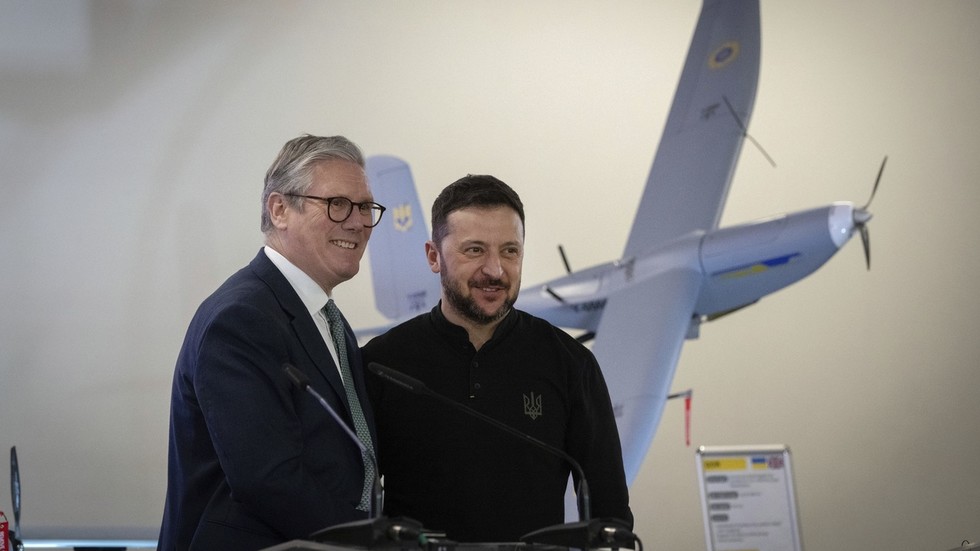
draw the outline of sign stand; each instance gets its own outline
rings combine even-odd
[[[697,465],[707,546],[708,551],[802,551],[789,448],[783,445],[762,445],[758,446],[701,446],[697,452]]]

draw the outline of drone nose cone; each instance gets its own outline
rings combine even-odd
[[[857,218],[858,210],[850,203],[841,202],[833,204],[830,208],[828,215],[828,227],[831,238],[837,248],[842,247],[850,238],[858,225]]]
[[[871,220],[873,216],[871,213],[864,209],[855,209],[853,214],[853,218],[854,224],[860,226],[865,224]]]

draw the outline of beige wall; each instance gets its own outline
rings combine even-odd
[[[663,125],[700,6],[695,0],[656,2],[513,1],[335,2],[36,2],[0,0],[0,312],[0,447],[18,446],[24,492],[24,525],[156,525],[161,515],[165,477],[167,416],[172,366],[187,323],[200,300],[257,252],[261,178],[282,142],[302,132],[347,134],[369,154],[396,154],[410,161],[425,205],[442,186],[468,172],[493,172],[522,192],[529,218],[525,283],[536,283],[564,272],[555,245],[563,244],[575,268],[613,259],[619,254]],[[638,529],[647,549],[699,549],[704,544],[694,465],[695,445],[784,443],[792,447],[804,541],[809,549],[947,549],[980,537],[975,508],[980,496],[980,409],[977,329],[980,216],[980,108],[980,3],[971,0],[831,2],[779,1],[762,4],[762,75],[750,132],[778,162],[774,170],[751,145],[745,146],[722,224],[730,224],[841,200],[865,201],[883,155],[891,155],[872,221],[873,270],[866,273],[859,244],[853,242],[817,274],[745,311],[707,326],[684,349],[673,387],[694,389],[693,447],[684,447],[682,405],[671,403],[631,495]],[[355,327],[378,323],[366,272],[336,291]],[[1,483],[0,510],[10,511],[9,493]]]

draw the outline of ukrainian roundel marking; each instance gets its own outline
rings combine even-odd
[[[719,69],[725,67],[737,58],[741,47],[737,41],[729,41],[724,43],[711,53],[708,60],[708,64],[711,69]]]
[[[772,268],[778,267],[789,263],[795,258],[802,255],[799,253],[791,253],[793,254],[784,255],[755,263],[719,272],[713,273],[711,277],[719,277],[725,279],[734,279],[757,274],[765,272]]]
[[[392,210],[392,219],[395,229],[401,232],[406,232],[412,227],[413,223],[412,209],[410,204],[397,205]]]

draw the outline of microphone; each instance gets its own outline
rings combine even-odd
[[[387,381],[414,393],[428,396],[436,399],[458,410],[482,420],[497,428],[528,442],[557,456],[567,462],[575,472],[578,478],[578,483],[576,491],[579,516],[579,520],[585,522],[590,521],[591,503],[588,486],[584,472],[578,462],[563,450],[537,439],[482,413],[431,390],[422,382],[404,373],[387,367],[376,362],[369,362],[368,370]]]
[[[582,550],[600,548],[618,549],[628,545],[634,548],[640,540],[623,521],[613,518],[604,518],[588,521],[564,524],[546,527],[523,535],[520,539],[524,542],[535,544],[545,544],[565,548]]]
[[[336,525],[313,533],[310,537],[314,542],[332,544],[341,548],[361,548],[406,549],[420,545],[422,536],[424,530],[421,523],[407,517],[396,517],[391,519],[381,518],[365,521],[357,521]]]
[[[351,545],[369,548],[376,547],[390,547],[392,542],[417,542],[422,532],[422,526],[418,521],[405,517],[386,519],[381,518],[383,499],[383,495],[380,480],[380,470],[373,454],[368,453],[367,448],[352,429],[345,423],[336,411],[311,385],[309,377],[303,372],[289,363],[284,363],[282,367],[287,376],[295,387],[312,395],[331,416],[357,446],[363,455],[369,457],[374,466],[373,496],[371,518],[365,521],[355,521],[332,526],[313,533],[310,538],[318,542],[331,543],[337,545]]]
[[[585,522],[590,521],[591,503],[587,482],[583,470],[578,462],[563,450],[542,441],[520,431],[500,421],[433,391],[422,382],[408,375],[375,362],[369,362],[368,370],[387,381],[414,393],[428,396],[436,399],[458,410],[482,420],[501,430],[528,442],[557,456],[567,462],[575,472],[578,478],[577,488],[579,520]]]
[[[414,393],[428,396],[446,404],[455,409],[482,420],[499,429],[517,437],[561,458],[568,463],[578,476],[578,483],[576,492],[579,517],[579,522],[546,527],[526,534],[520,538],[523,542],[563,546],[571,548],[587,549],[601,546],[608,547],[619,547],[623,544],[637,542],[637,538],[622,521],[615,519],[601,519],[591,520],[591,503],[588,486],[584,471],[578,462],[562,449],[555,447],[520,431],[500,421],[429,389],[423,382],[404,373],[390,368],[376,362],[370,362],[367,367],[373,373],[388,382]]]
[[[379,518],[381,514],[383,501],[383,493],[380,482],[380,472],[376,459],[373,454],[368,452],[367,448],[356,434],[330,405],[311,385],[311,381],[307,375],[289,363],[284,363],[282,367],[290,381],[300,390],[311,394],[332,417],[356,445],[363,456],[367,456],[374,465],[374,477],[372,495],[371,518]]]

